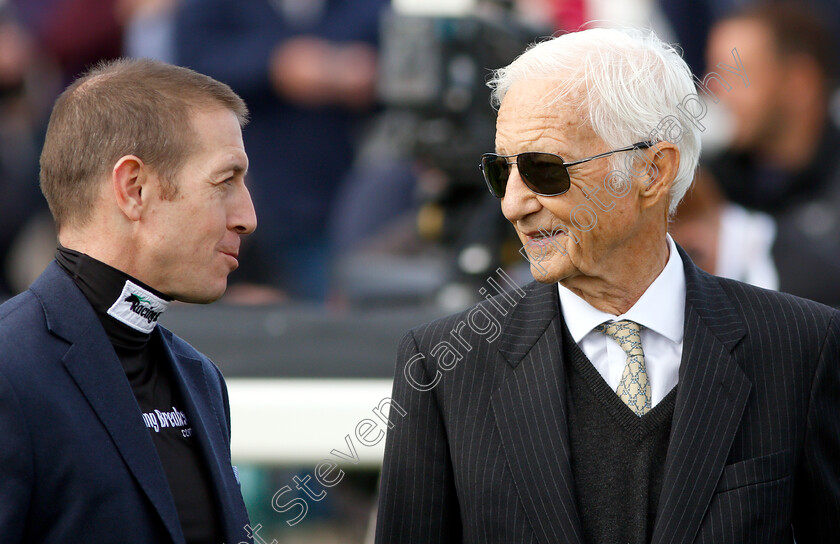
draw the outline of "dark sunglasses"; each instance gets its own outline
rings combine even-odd
[[[544,152],[525,152],[513,155],[500,155],[489,153],[482,155],[479,167],[490,191],[495,197],[500,198],[504,197],[507,183],[510,173],[511,164],[517,164],[520,176],[531,191],[540,196],[555,196],[560,195],[568,191],[571,183],[568,171],[568,167],[608,156],[616,153],[652,147],[655,143],[646,141],[579,160],[568,162],[558,155]]]

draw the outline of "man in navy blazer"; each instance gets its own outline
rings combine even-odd
[[[190,70],[148,60],[121,60],[96,67],[74,83],[58,98],[52,114],[41,159],[41,186],[58,226],[58,256],[28,290],[0,306],[0,538],[4,543],[33,542],[232,544],[251,541],[251,531],[235,468],[231,466],[229,405],[224,379],[215,364],[156,322],[171,300],[205,303],[218,299],[225,291],[227,275],[236,268],[240,238],[257,227],[254,209],[243,179],[248,165],[240,132],[248,114],[244,102],[227,86]]]
[[[485,180],[520,238],[537,281],[481,302],[472,309],[411,330],[402,341],[392,397],[406,413],[387,434],[376,536],[377,543],[659,544],[798,544],[837,542],[840,531],[840,311],[813,302],[708,275],[697,268],[668,235],[669,219],[691,185],[700,153],[699,124],[705,113],[686,64],[675,49],[648,32],[594,28],[543,41],[497,72],[492,82],[499,108],[496,126],[496,150],[481,157]],[[704,78],[723,93],[747,77],[735,49],[732,60]]]

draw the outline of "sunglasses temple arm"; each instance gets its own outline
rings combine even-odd
[[[572,166],[608,156],[616,153],[628,151],[636,149],[646,149],[651,147],[655,144],[652,142],[639,142],[625,147],[613,150],[593,156],[578,160],[564,163],[565,166]]]

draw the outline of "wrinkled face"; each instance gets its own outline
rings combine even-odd
[[[148,256],[144,261],[147,282],[157,289],[181,301],[204,303],[218,299],[225,292],[228,275],[237,268],[241,237],[256,229],[256,214],[244,178],[248,164],[238,120],[232,112],[223,108],[193,112],[192,121],[198,140],[196,150],[178,173],[176,180],[177,194],[170,200],[159,198],[153,200],[145,222],[143,247],[148,248]]]
[[[718,24],[711,30],[707,50],[707,69],[723,76],[733,87],[728,91],[717,83],[712,83],[711,89],[729,109],[734,118],[735,131],[732,147],[739,150],[749,150],[761,145],[762,141],[772,140],[783,127],[783,119],[780,108],[784,101],[785,91],[785,66],[777,57],[772,33],[759,22],[746,19],[733,19]],[[742,81],[732,74],[718,67],[719,63],[735,66],[732,49],[737,49],[744,70],[751,84],[745,88]]]
[[[613,196],[622,193],[608,183],[614,194],[609,194],[603,185],[611,170],[608,157],[569,167],[571,187],[567,193],[551,197],[538,196],[527,188],[520,176],[517,167],[512,166],[505,195],[501,203],[503,213],[515,228],[531,263],[531,270],[536,280],[546,283],[562,281],[581,276],[600,277],[616,266],[621,266],[629,241],[640,232],[638,186],[635,180],[622,197]],[[557,81],[528,80],[515,83],[505,96],[499,110],[496,129],[496,152],[505,155],[534,151],[554,153],[570,162],[611,150],[596,135],[577,109],[562,103],[547,105],[546,95],[557,86]],[[625,173],[635,175],[632,159],[633,152],[628,152],[626,157],[619,155],[621,165],[628,159],[630,168]]]

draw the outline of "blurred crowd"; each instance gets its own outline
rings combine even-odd
[[[24,289],[52,256],[55,246],[53,227],[38,187],[38,156],[52,101],[70,80],[99,60],[123,56],[151,57],[190,67],[229,84],[249,104],[251,120],[243,135],[250,162],[248,181],[259,218],[258,230],[247,242],[226,300],[241,303],[308,301],[339,308],[356,304],[432,300],[468,303],[479,294],[473,286],[499,265],[524,278],[527,269],[495,200],[486,191],[477,168],[478,155],[493,145],[492,113],[482,84],[489,70],[507,62],[529,42],[558,31],[572,31],[584,24],[649,26],[680,47],[698,78],[739,54],[750,86],[728,90],[713,81],[702,95],[708,105],[702,164],[694,187],[674,217],[672,234],[701,267],[711,272],[840,306],[840,96],[837,92],[840,10],[836,0],[761,1],[737,0],[482,0],[468,17],[484,24],[449,26],[427,14],[433,25],[394,23],[393,8],[425,2],[365,0],[0,0],[0,298]],[[502,36],[522,39],[508,47]],[[430,88],[421,107],[416,96]],[[438,80],[415,77],[419,74],[437,74]],[[395,51],[400,43],[411,44],[407,51]]]

